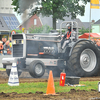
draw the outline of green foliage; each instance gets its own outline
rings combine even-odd
[[[39,11],[45,16],[53,15],[53,18],[59,19],[63,19],[64,16],[70,16],[67,14],[71,13],[69,14],[73,17],[71,18],[76,18],[77,15],[82,15],[83,16],[84,15],[85,7],[86,6],[82,5],[80,7],[79,2],[81,0],[47,0],[45,1],[43,0],[42,3],[43,8]],[[82,2],[85,3],[87,2]],[[86,1],[88,0],[84,0]]]
[[[67,34],[65,32],[67,31],[65,29],[61,30],[60,29],[57,31],[63,35]]]
[[[6,71],[6,69],[2,68],[0,68],[0,71]]]
[[[66,14],[69,13],[72,15],[72,18],[76,18],[76,14],[77,16],[78,14],[83,16],[84,14],[85,9],[85,5],[84,4],[88,4],[86,3],[91,1],[89,0],[45,0],[47,1],[43,0],[42,1],[41,6],[42,4],[42,9],[40,9],[40,11],[38,12],[40,12],[45,16],[53,15],[54,18],[59,19],[63,19],[64,16],[70,16]],[[13,1],[12,4],[13,5],[16,7],[14,8],[16,12],[21,13],[23,13],[18,11],[20,11],[19,8],[20,10],[19,4],[19,0],[11,0]],[[34,10],[32,9],[33,10],[32,15],[35,11],[36,14],[38,10],[37,11],[38,8]],[[79,6],[79,1],[82,1],[83,4],[80,5]],[[27,8],[23,8],[25,12],[26,9]],[[63,4],[65,7],[65,8],[62,6]]]
[[[47,86],[47,82],[38,82],[34,83],[35,82],[31,83],[20,83],[20,85],[18,86],[8,86],[6,82],[6,84],[0,84],[0,94],[1,92],[8,93],[14,92],[21,93],[29,93],[30,92],[35,93],[37,91],[43,91],[41,92],[46,93]],[[76,87],[64,86],[65,87],[59,86],[59,82],[54,82],[55,87],[55,91],[58,92],[68,92],[71,90],[69,89],[74,89],[79,90],[77,89],[90,91],[91,89],[98,90],[98,81],[90,81],[92,82],[88,81],[80,81],[80,84],[84,84],[86,86],[81,86],[77,87],[79,86]]]
[[[38,8],[33,9],[31,10],[31,14],[29,15],[33,15],[37,13],[42,13],[42,15],[47,16],[53,15],[53,19],[54,17],[53,21],[53,25],[54,25],[53,27],[55,30],[56,26],[56,19],[60,19],[63,20],[63,17],[68,16],[72,15],[71,16],[72,18],[76,18],[77,15],[79,15],[83,16],[85,11],[85,4],[88,4],[86,3],[91,1],[89,0],[45,0],[47,1],[43,0],[42,0],[42,4],[41,2],[42,7],[39,11]],[[21,11],[20,7],[19,9],[19,4],[18,0],[11,0],[14,2],[11,4],[15,6],[14,10],[15,8],[15,12],[16,11],[19,13],[23,13],[18,11]],[[80,5],[79,2],[81,1],[83,4]],[[27,8],[23,8],[25,12],[26,9]]]
[[[89,29],[89,28],[86,29],[84,28],[83,28],[78,31],[82,34],[81,35],[85,33],[89,33]],[[91,30],[90,30],[91,33],[93,31]]]
[[[19,2],[18,1],[20,0],[12,0],[12,5],[16,6],[14,8],[14,10],[15,12],[20,13],[18,9],[19,9]]]
[[[14,30],[16,33],[22,33],[22,30]],[[12,31],[13,30],[10,31],[11,33]]]
[[[30,28],[29,29],[29,33],[48,33],[53,29],[49,27],[50,26],[44,25],[40,27],[34,27],[34,26]]]

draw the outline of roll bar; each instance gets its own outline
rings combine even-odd
[[[78,23],[75,21],[63,21],[60,25],[60,35],[62,38],[62,34],[63,24],[70,24],[71,26],[71,31],[72,31],[74,27],[73,26],[77,27],[76,28],[76,32],[77,36],[76,38],[78,39]],[[66,27],[65,27],[66,29],[68,28]]]

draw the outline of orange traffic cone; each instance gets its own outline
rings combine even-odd
[[[49,75],[47,88],[46,94],[50,94],[54,95],[55,94],[55,90],[53,77],[52,71],[50,69]]]

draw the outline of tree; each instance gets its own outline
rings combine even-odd
[[[53,29],[46,25],[41,26],[43,27],[38,27],[34,28],[34,26],[33,26],[29,28],[29,33],[48,33]]]
[[[13,1],[12,4],[13,5],[17,7],[14,7],[14,11],[18,13],[21,13],[17,10],[19,9],[19,5],[18,0],[11,0]]]
[[[81,35],[85,33],[89,33],[89,29],[89,28],[86,29],[82,27],[83,28],[79,30],[80,34]],[[91,33],[93,31],[91,30],[90,30]]]
[[[63,17],[68,16],[70,16],[71,14],[72,19],[76,18],[77,15],[79,15],[83,16],[85,11],[85,4],[88,4],[86,3],[91,1],[89,0],[42,0],[41,4],[42,6],[42,8],[38,11],[38,8],[32,9],[31,14],[32,15],[36,14],[38,12],[38,13],[42,13],[42,15],[47,16],[54,15],[52,16],[53,18],[53,29],[56,29],[56,20],[59,19],[64,20]],[[19,14],[20,13],[19,10],[20,12],[18,4],[18,0],[11,0],[13,1],[12,5],[16,6],[15,8],[15,12],[16,10]],[[82,3],[80,6],[79,2],[82,1]]]

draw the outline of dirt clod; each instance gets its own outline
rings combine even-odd
[[[36,91],[35,95],[36,94],[43,94],[43,92]]]

